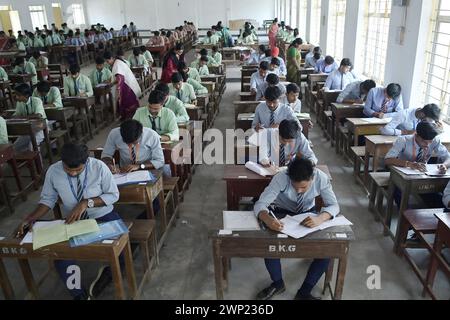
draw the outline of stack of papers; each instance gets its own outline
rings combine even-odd
[[[155,180],[155,178],[150,171],[142,170],[144,171],[137,171],[129,173],[123,174],[114,174],[113,176],[116,183],[119,186],[127,185],[144,183],[151,182]]]
[[[264,177],[271,176],[273,176],[279,172],[279,171],[272,167],[266,168],[257,163],[250,161],[248,161],[245,165],[246,168]]]
[[[399,167],[394,167],[398,170],[403,173],[407,175],[422,175],[424,174],[430,176],[434,176],[445,177],[450,176],[450,172],[446,171],[448,172],[444,174],[439,173],[438,164],[427,164],[426,167],[427,172],[421,172],[421,171],[409,168]]]
[[[92,243],[99,242],[108,239],[113,239],[117,238],[121,235],[128,232],[128,229],[122,220],[116,220],[108,222],[99,224],[97,232],[93,232],[77,236],[70,239],[70,246],[75,247],[85,245]]]
[[[377,118],[362,118],[363,121],[368,123],[379,124],[387,124],[391,122],[392,120],[392,118],[385,118],[381,119]]]
[[[307,236],[308,234],[328,228],[338,226],[349,226],[353,224],[343,216],[340,216],[331,220],[325,222],[319,226],[314,228],[310,228],[300,225],[303,220],[310,216],[317,216],[313,213],[305,213],[293,217],[287,216],[279,221],[284,223],[284,227],[281,232],[293,238],[298,239]]]
[[[47,221],[37,222],[33,225],[33,230],[28,232],[20,244],[27,243],[33,243],[33,250],[53,244],[66,241],[73,237],[85,234],[99,231],[99,227],[95,219],[89,219],[87,220],[83,220],[77,221],[71,224],[65,224],[64,220]]]
[[[223,211],[223,222],[224,230],[239,231],[252,231],[256,230],[256,231],[261,229],[257,219],[253,211]]]

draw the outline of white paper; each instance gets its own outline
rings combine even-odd
[[[232,230],[219,230],[219,235],[232,235]]]
[[[0,241],[4,240],[6,238],[4,237],[0,237]]]
[[[265,177],[268,176],[272,176],[276,174],[276,172],[268,170],[268,169],[261,166],[261,165],[251,161],[250,161],[245,164],[245,166],[246,168],[260,175]]]
[[[395,166],[395,168],[399,170],[401,172],[407,175],[420,175],[424,174],[424,173],[417,170],[408,168],[400,167]]]
[[[335,234],[336,238],[341,238],[342,239],[347,238],[347,235],[344,233],[337,233]]]
[[[431,176],[439,176],[441,177],[450,176],[450,172],[448,170],[447,173],[443,174],[440,173],[438,167],[441,165],[437,164],[427,164],[426,166],[427,170],[426,175]]]
[[[35,229],[37,229],[45,227],[49,227],[53,225],[64,224],[65,222],[65,220],[56,220],[52,221],[38,221],[34,223],[32,228]],[[21,242],[20,244],[29,243],[33,243],[32,230],[30,230],[24,237]]]
[[[328,228],[336,226],[348,226],[353,224],[343,216],[341,216],[325,222],[319,226],[314,228],[310,228],[300,225],[301,222],[309,216],[317,216],[312,213],[307,213],[292,217],[288,216],[281,220],[285,226],[281,232],[290,236],[293,238],[298,239],[304,237],[309,234],[318,231]]]
[[[114,240],[103,240],[102,243],[105,244],[113,244],[114,242]]]
[[[391,122],[392,120],[392,118],[385,118],[381,119],[377,118],[363,118],[362,120],[365,122],[375,124],[387,124]]]
[[[113,176],[116,183],[118,185],[130,184],[143,182],[147,181],[151,181],[150,171],[143,170],[141,171],[137,171],[125,174],[114,174]]]
[[[260,226],[254,212],[250,211],[223,211],[223,225],[225,230],[238,231],[250,231],[261,230]]]

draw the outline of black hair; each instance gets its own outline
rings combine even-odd
[[[279,67],[280,65],[280,60],[277,58],[275,57],[274,56],[271,60],[270,64],[275,65]]]
[[[34,52],[33,50],[32,56],[36,59],[40,57],[41,55],[40,51],[39,50],[35,50]]]
[[[370,80],[365,80],[365,81],[361,83],[361,89],[364,89],[367,93],[372,89],[376,87],[376,85],[375,81],[368,79]]]
[[[139,56],[141,52],[140,48],[135,47],[134,49],[133,47],[133,55],[135,56]]]
[[[182,50],[184,50],[184,45],[182,43],[178,42],[175,46],[175,51]]]
[[[83,144],[65,143],[61,150],[61,159],[64,164],[68,167],[72,169],[77,168],[81,165],[85,165],[89,157],[89,150],[87,146]]]
[[[105,60],[108,60],[112,58],[112,53],[109,51],[105,51],[103,56]]]
[[[98,65],[103,64],[105,63],[105,59],[103,57],[99,56],[95,59],[95,63]]]
[[[25,61],[26,60],[22,57],[17,57],[14,62],[14,64],[15,66],[23,64]]]
[[[268,87],[265,92],[264,95],[265,99],[269,101],[274,101],[280,98],[282,94],[281,90],[276,86],[272,87]]]
[[[272,53],[272,50],[270,49],[266,49],[265,52],[265,56],[267,57],[271,57]]]
[[[179,72],[176,72],[172,74],[171,80],[173,84],[178,83],[183,81],[183,77],[182,76]]]
[[[212,48],[211,48],[213,52],[217,52],[218,51],[218,47],[216,46],[212,46]]]
[[[347,58],[346,58],[342,59],[342,60],[340,64],[341,67],[344,66],[352,67],[353,66],[351,60]]]
[[[142,53],[146,52],[147,49],[145,45],[141,45],[140,48],[141,53]]]
[[[166,98],[166,95],[162,92],[157,90],[153,90],[150,94],[148,100],[149,103],[152,104],[158,104],[162,105],[164,102]]]
[[[143,132],[143,126],[139,121],[132,119],[126,119],[120,126],[120,133],[124,143],[129,144],[136,142],[141,136]]]
[[[266,52],[266,46],[262,44],[260,45],[259,46],[259,50],[262,52]]]
[[[50,82],[46,81],[42,81],[37,84],[37,90],[38,92],[47,93],[50,91],[51,86]]]
[[[170,90],[168,85],[165,83],[160,81],[155,87],[154,90],[162,92],[165,96],[169,95]]]
[[[268,70],[269,68],[269,62],[266,61],[262,61],[259,66],[260,69],[264,70]]]
[[[181,72],[188,67],[185,61],[180,61],[178,65],[178,71]]]
[[[319,60],[321,57],[322,56],[321,53],[317,52],[315,53],[314,54],[314,58],[315,60]]]
[[[423,139],[428,141],[433,140],[439,134],[436,128],[436,125],[432,123],[424,121],[423,121],[418,124],[416,129],[417,133],[417,135]]]
[[[300,93],[300,88],[297,84],[293,83],[291,83],[286,86],[286,92],[287,94],[292,93]]]
[[[116,51],[117,56],[123,56],[124,54],[124,50],[121,48],[117,49],[117,53]]]
[[[300,158],[296,157],[289,165],[288,168],[287,173],[291,181],[297,182],[301,182],[308,181],[312,180],[314,173],[314,167],[313,163],[309,160],[304,158]]]
[[[335,61],[333,57],[331,56],[326,56],[324,61],[325,61],[326,64],[329,65],[333,64]]]
[[[424,113],[425,117],[431,119],[435,121],[439,121],[440,119],[441,110],[440,109],[438,105],[431,103],[433,104],[428,104],[423,107],[421,111]]]
[[[31,87],[27,84],[26,83],[22,83],[18,85],[14,88],[15,93],[25,97],[29,97],[32,95],[32,91]]]
[[[160,32],[159,31],[155,31],[153,32],[154,36],[159,36],[160,34]]]
[[[401,87],[400,85],[395,83],[392,83],[388,85],[386,89],[386,92],[389,97],[393,99],[397,99],[401,94]]]
[[[72,64],[71,66],[70,64],[69,70],[72,75],[76,74],[80,72],[80,66],[77,64]]]
[[[199,55],[208,55],[208,52],[206,48],[202,48],[199,53],[201,54]]]
[[[212,36],[212,32],[211,31],[207,31],[207,36],[210,37]]]
[[[284,139],[290,140],[292,139],[296,139],[299,135],[300,127],[297,121],[293,120],[284,120],[280,123],[279,128],[279,135]]]
[[[269,73],[266,78],[266,82],[270,85],[275,85],[279,84],[279,80],[280,81],[278,76],[274,73]]]
[[[202,55],[200,58],[200,61],[208,62],[209,61],[207,56],[206,55]]]

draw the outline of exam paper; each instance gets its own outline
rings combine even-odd
[[[409,168],[399,167],[394,167],[403,173],[407,175],[421,175],[425,174],[429,176],[441,176],[443,177],[450,176],[450,171],[445,174],[441,174],[438,169],[439,165],[440,164],[426,164],[426,172],[421,172],[421,171]]]
[[[142,170],[124,174],[114,174],[113,176],[115,181],[118,186],[122,185],[131,184],[136,184],[144,182],[150,182],[153,180],[153,176],[150,171]]]
[[[287,216],[279,221],[284,223],[284,227],[281,232],[288,235],[293,238],[298,239],[304,237],[309,234],[318,231],[323,230],[327,228],[338,226],[349,226],[353,224],[343,216],[340,216],[333,219],[325,222],[319,226],[314,228],[310,228],[300,225],[303,220],[310,216],[316,216],[316,214],[310,213],[305,213],[293,217]]]
[[[261,229],[257,219],[253,211],[223,211],[223,222],[224,230],[241,231],[248,231],[259,230]]]
[[[392,118],[385,118],[381,119],[377,118],[363,118],[362,120],[365,122],[376,124],[387,124],[391,122],[392,120]]]
[[[259,164],[256,163],[251,161],[248,161],[245,165],[246,168],[262,176],[272,176],[274,175],[279,171],[272,168],[274,167],[266,168],[265,168]]]

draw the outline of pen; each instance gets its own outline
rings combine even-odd
[[[117,172],[116,163],[115,164],[115,160],[113,157],[112,161],[113,160],[114,171]]]
[[[280,225],[281,223],[276,217],[271,210],[269,210],[269,213]]]

